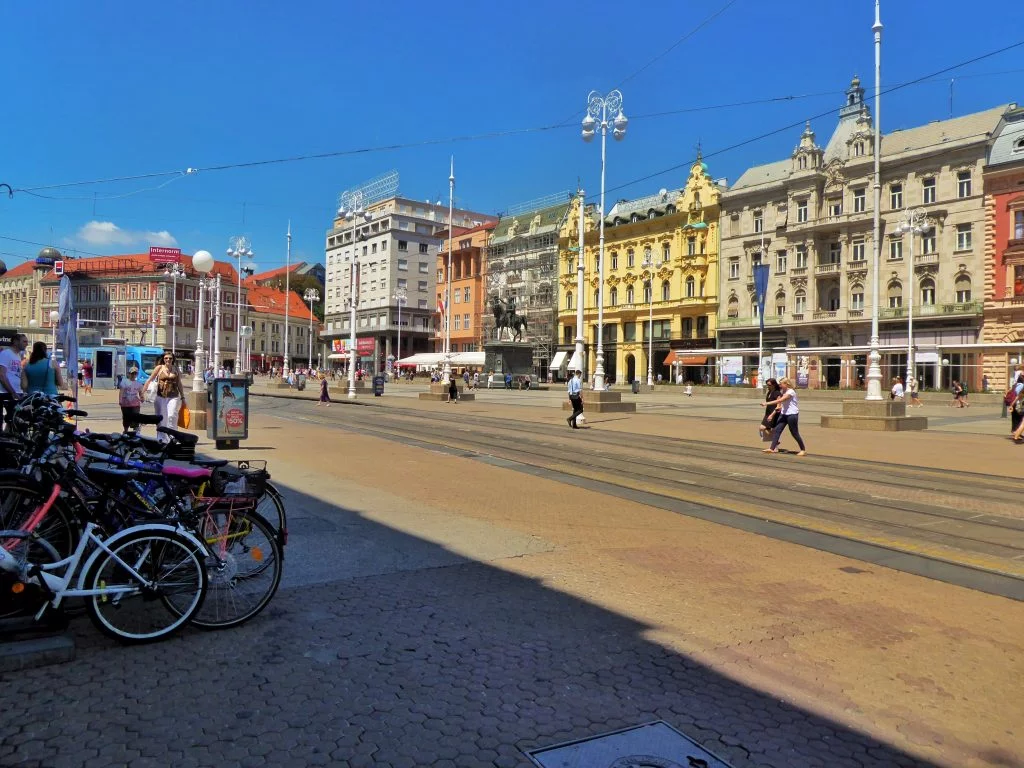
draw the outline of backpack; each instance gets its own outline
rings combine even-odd
[[[1016,385],[1014,385],[1005,393],[1004,398],[1004,405],[1008,407],[1013,405],[1017,398]]]

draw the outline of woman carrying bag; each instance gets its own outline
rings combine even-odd
[[[157,366],[146,382],[144,389],[147,393],[154,382],[156,386],[155,413],[163,418],[161,426],[178,429],[178,418],[184,399],[184,393],[180,371],[177,366],[175,357],[173,353],[165,353],[162,359],[162,363]],[[157,439],[161,442],[170,442],[170,437],[158,432]]]
[[[21,376],[22,391],[27,394],[39,392],[54,398],[64,386],[64,384],[59,368],[56,363],[47,357],[47,347],[45,342],[37,341],[33,345],[28,362],[22,367]]]

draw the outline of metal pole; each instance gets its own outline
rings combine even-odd
[[[914,237],[917,229],[913,226],[913,213],[911,213],[911,226],[908,233],[909,237],[908,282],[907,292],[908,328],[908,350],[906,376],[904,385],[906,402],[910,402],[909,390],[911,378],[914,374],[913,314],[914,284]]]
[[[154,283],[151,287],[151,331],[152,343],[155,347],[157,345],[156,334],[156,286]]]
[[[759,316],[759,347],[757,377],[758,383],[761,384],[761,380],[763,368],[763,318]],[[764,245],[764,215],[762,212],[762,224],[760,253],[761,263],[764,263],[765,256]],[[759,313],[763,313],[763,307],[759,306]]]
[[[354,205],[351,214],[353,219],[351,243],[352,247],[352,256],[350,264],[350,327],[349,356],[348,389],[347,398],[351,400],[356,399],[355,382],[356,349],[356,279],[357,258],[356,239],[356,232],[361,205]]]
[[[287,378],[289,371],[289,352],[288,348],[289,332],[289,309],[290,303],[289,299],[290,291],[290,262],[291,242],[292,238],[290,228],[290,219],[287,226],[286,270],[285,276],[286,280],[285,315],[285,344],[283,364],[283,376]]]
[[[204,305],[203,301],[204,279],[200,276],[198,288],[198,296],[199,302],[197,324],[197,332],[194,369],[192,390],[195,392],[202,392],[204,384],[202,374],[205,368],[203,364],[203,358],[205,353],[203,347],[204,325]]]
[[[309,334],[308,345],[308,368],[312,370],[312,327],[313,317],[312,300],[310,303]]]
[[[242,272],[241,267],[242,257],[241,253],[238,257],[238,281],[236,299],[236,339],[235,362],[235,368],[234,373],[237,375],[243,367],[242,362],[241,312],[241,294]]]
[[[653,387],[654,382],[653,375],[653,271],[649,283],[649,326],[648,373],[647,380],[648,386]],[[650,268],[653,269],[653,261]]]
[[[177,269],[172,271],[172,353],[176,353],[176,283],[178,275]]]
[[[215,377],[219,373],[221,365],[220,350],[221,310],[221,275],[217,274],[215,279],[214,290],[215,295],[214,312],[215,321],[214,326],[213,354],[214,358],[213,364]]]
[[[606,390],[605,379],[603,339],[603,315],[605,271],[605,185],[606,153],[607,123],[607,108],[605,104],[602,108],[601,133],[601,161],[599,227],[599,265],[598,307],[596,364],[593,389],[598,392]]]
[[[881,88],[881,41],[882,25],[880,21],[880,0],[875,0],[875,21],[873,25],[875,62],[875,114],[874,137],[874,182],[873,239],[872,294],[873,298],[869,360],[866,401],[882,401],[881,370],[880,366],[881,360],[879,333],[879,300],[881,244],[880,240],[881,232],[880,207],[881,195],[880,158],[881,142],[880,104]]]
[[[586,369],[584,358],[585,352],[584,321],[585,269],[584,250],[585,228],[585,193],[581,188],[578,192],[579,206],[579,216],[577,266],[577,305],[576,310],[577,322],[574,359],[580,369]]]
[[[450,336],[451,326],[451,294],[452,272],[452,252],[454,235],[453,230],[453,208],[455,179],[454,174],[454,159],[452,156],[449,183],[449,206],[448,229],[448,247],[445,296],[445,342],[444,346],[445,360],[443,368],[444,381],[448,381],[451,374],[451,340]]]

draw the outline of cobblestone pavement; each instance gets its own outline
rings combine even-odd
[[[1023,766],[1024,736],[1021,732],[1024,610],[1019,603],[909,575],[464,459],[345,432],[342,427],[292,422],[257,413],[247,450],[270,460],[275,481],[287,487],[292,532],[282,589],[267,611],[245,627],[221,633],[190,631],[159,645],[125,648],[112,645],[80,619],[73,626],[80,649],[75,663],[6,675],[5,705],[0,714],[0,765],[29,767],[211,765],[528,766],[523,750],[662,718],[739,768],[798,768],[804,766]]]

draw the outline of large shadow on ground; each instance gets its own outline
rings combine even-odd
[[[931,766],[872,738],[738,683],[697,662],[644,639],[647,626],[503,570],[466,559],[439,546],[365,519],[359,511],[326,505],[294,488],[285,488],[292,518],[284,584],[270,608],[246,626],[225,632],[190,631],[159,645],[125,648],[108,643],[82,618],[73,624],[79,648],[76,662],[7,676],[0,725],[0,765],[47,768],[69,765],[190,766],[530,766],[523,751],[661,718],[740,768]],[[1013,756],[991,754],[991,763],[1019,767]]]

